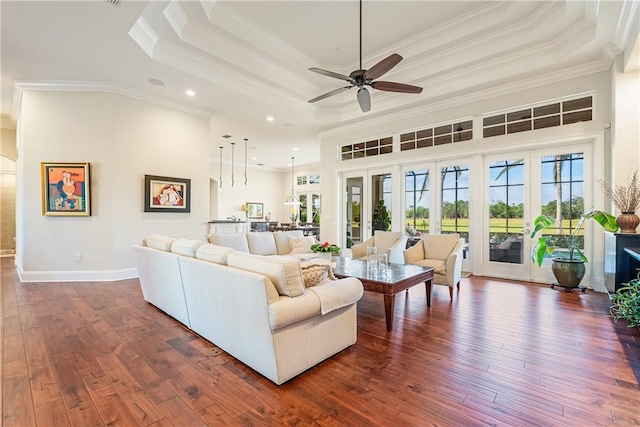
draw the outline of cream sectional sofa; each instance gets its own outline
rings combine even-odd
[[[139,277],[144,299],[277,384],[281,384],[356,342],[356,303],[364,293],[362,283],[354,277],[334,280],[312,287],[306,287],[303,281],[300,260],[286,256],[262,256],[204,242],[205,238],[175,239],[157,235],[146,237],[141,244],[134,247]]]
[[[295,257],[301,259],[308,259],[317,258],[317,254],[313,253],[308,249],[304,251],[304,242],[314,241],[312,236],[304,237],[302,230],[290,230],[292,231],[272,232],[253,232],[229,234],[227,233],[212,233],[207,236],[209,242],[219,246],[231,247],[238,251],[259,255],[286,255]],[[290,247],[293,240],[294,248]],[[294,245],[297,241],[301,245]]]

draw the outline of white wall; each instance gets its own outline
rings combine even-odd
[[[0,155],[4,156],[11,160],[16,161],[16,130],[12,129],[1,128],[0,141],[1,141],[0,148]]]
[[[622,58],[619,57],[613,70],[613,95],[614,99],[612,111],[614,119],[611,130],[613,145],[613,185],[626,185],[629,175],[636,170],[640,169],[640,71],[622,72]]]
[[[244,166],[237,164],[234,171],[235,185],[231,187],[230,165],[226,164],[223,167],[222,188],[218,188],[217,192],[218,200],[213,202],[217,204],[217,218],[210,219],[224,219],[232,215],[244,219],[245,213],[241,211],[241,206],[247,202],[264,203],[264,213],[271,212],[273,220],[279,220],[280,210],[285,197],[282,191],[282,184],[283,174],[278,171],[260,168],[247,168],[247,187],[244,186]],[[212,179],[219,185],[219,163],[211,162],[210,167]]]
[[[17,263],[23,280],[106,280],[135,275],[131,246],[150,233],[162,233],[175,236],[206,233],[209,216],[209,163],[205,159],[209,159],[209,120],[112,93],[48,92],[27,92],[23,94],[18,131],[18,180],[20,184],[18,192]],[[92,217],[54,217],[42,215],[40,162],[91,162]],[[191,179],[191,213],[143,213],[143,183],[145,174]],[[81,254],[81,262],[75,261],[76,254]]]

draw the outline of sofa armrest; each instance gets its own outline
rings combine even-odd
[[[362,258],[367,256],[367,247],[374,246],[374,238],[372,237],[363,242],[352,246],[351,248],[352,256],[355,259]]]
[[[405,262],[403,253],[406,248],[407,242],[407,236],[402,236],[395,244],[390,247],[389,252],[389,257],[388,261],[391,263],[397,263],[402,264]]]
[[[352,277],[349,277],[337,280],[332,280],[320,285],[306,289],[316,294],[320,300],[321,314],[324,315],[333,311],[349,305],[354,304],[363,296],[363,284],[359,279]]]
[[[410,264],[424,259],[424,245],[422,239],[415,244],[415,245],[410,248],[403,251],[404,261],[405,264]]]

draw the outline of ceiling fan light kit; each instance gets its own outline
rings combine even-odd
[[[415,86],[401,83],[381,81],[373,81],[388,72],[400,62],[403,58],[399,54],[395,53],[382,60],[369,69],[365,71],[362,66],[362,0],[360,0],[360,42],[359,69],[351,72],[349,76],[334,72],[313,67],[308,69],[322,75],[346,81],[351,85],[336,89],[312,99],[307,102],[314,103],[358,86],[357,99],[362,111],[367,113],[371,108],[371,103],[370,94],[366,86],[369,86],[375,89],[384,91],[402,93],[411,93],[418,94],[422,92],[422,88]]]

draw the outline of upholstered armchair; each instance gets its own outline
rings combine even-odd
[[[367,255],[367,247],[376,246],[379,254],[388,254],[388,261],[391,263],[404,263],[404,259],[403,252],[406,247],[407,237],[403,236],[402,232],[389,232],[376,230],[373,237],[370,238],[359,244],[354,245],[351,247],[352,257],[355,259],[366,259]]]
[[[460,238],[459,234],[423,234],[423,237],[412,247],[404,251],[404,258],[405,264],[413,264],[426,267],[435,268],[433,284],[448,286],[451,300],[453,297],[453,287],[457,285],[458,289],[461,275],[464,239]]]

